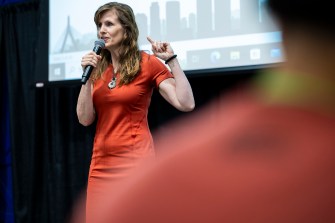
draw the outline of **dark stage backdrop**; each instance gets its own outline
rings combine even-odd
[[[1,73],[1,78],[8,88],[8,98],[0,102],[8,100],[10,140],[12,158],[11,163],[13,181],[14,215],[15,223],[63,223],[67,221],[75,203],[85,189],[93,141],[94,125],[85,128],[79,124],[76,115],[76,102],[80,88],[80,83],[60,83],[37,88],[34,83],[47,72],[47,53],[44,47],[47,40],[48,30],[46,16],[46,0],[35,0],[4,7],[0,10],[1,52],[0,67],[5,68]],[[196,103],[196,110],[190,113],[181,113],[173,108],[159,96],[157,92],[154,93],[149,113],[149,124],[153,131],[164,131],[164,124],[175,119],[194,113],[211,100],[232,87],[244,82],[253,76],[254,72],[243,71],[222,74],[218,73],[204,76],[191,75],[190,81],[194,92]]]
[[[0,137],[0,222],[5,223],[14,223],[13,197],[12,176],[12,162],[11,151],[9,127],[9,111],[8,96],[7,79],[7,75],[0,76],[0,102],[1,106],[0,115],[1,130]],[[0,67],[1,74],[5,73],[4,67]],[[0,60],[4,60],[1,54],[0,55]],[[2,29],[0,25],[0,34]]]

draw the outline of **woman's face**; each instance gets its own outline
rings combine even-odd
[[[125,33],[124,29],[120,23],[117,15],[114,9],[111,10],[107,11],[101,16],[101,17],[98,24],[98,36],[105,41],[105,47],[110,50],[117,49],[120,47],[121,43],[125,37]]]

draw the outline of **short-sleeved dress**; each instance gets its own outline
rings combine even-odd
[[[164,64],[158,58],[141,51],[142,58],[141,65],[141,71],[130,84],[116,87],[112,89],[108,89],[108,84],[112,78],[112,70],[114,66],[110,65],[103,74],[101,79],[97,80],[94,84],[93,93],[93,101],[97,116],[97,123],[94,141],[94,145],[89,174],[87,193],[87,203],[86,208],[88,212],[94,211],[94,201],[96,196],[100,196],[104,194],[104,185],[112,181],[121,179],[127,176],[130,170],[134,168],[138,160],[142,158],[154,155],[153,139],[149,129],[147,117],[152,94],[154,90],[163,80],[174,77]],[[119,82],[118,74],[116,74],[117,79],[117,85]],[[86,222],[90,222],[88,218]]]

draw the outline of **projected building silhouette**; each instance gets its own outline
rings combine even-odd
[[[150,10],[149,20],[145,20],[143,14],[137,14],[136,17],[143,34],[145,33],[151,35],[154,39],[161,40],[175,41],[199,38],[210,38],[214,37],[254,33],[270,31],[274,31],[274,27],[273,22],[264,6],[265,0],[213,0],[209,1],[201,0],[197,0],[196,3],[195,11],[186,16],[182,16],[181,11],[182,10],[180,1],[167,1],[165,4],[165,13],[166,17],[164,20],[161,15],[161,8],[158,2],[151,3]],[[146,41],[142,37],[140,44]],[[267,27],[271,27],[267,31]]]
[[[158,2],[153,2],[150,7],[150,35],[155,39],[161,40],[162,39],[160,14]]]
[[[77,43],[74,37],[72,29],[70,23],[70,18],[68,15],[67,20],[67,25],[65,33],[65,36],[63,40],[62,46],[60,50],[61,53],[65,52],[66,50],[70,51],[74,51],[78,50]],[[67,42],[68,38],[71,42],[71,45],[67,44]]]

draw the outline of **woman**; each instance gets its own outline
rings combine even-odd
[[[137,41],[139,33],[132,9],[128,5],[115,2],[111,2],[101,6],[96,12],[94,18],[97,28],[97,37],[105,41],[105,47],[99,56],[92,51],[82,57],[81,64],[83,68],[89,65],[94,67],[91,77],[81,88],[77,104],[77,115],[80,123],[85,126],[92,124],[97,119],[95,137],[87,190],[87,222],[90,222],[89,213],[94,211],[94,201],[97,196],[103,195],[103,187],[107,181],[125,178],[130,170],[134,168],[138,159],[154,155],[153,140],[148,126],[147,115],[153,89],[157,88],[162,96],[172,105],[180,111],[192,111],[195,105],[191,87],[169,43],[153,41],[149,36],[148,40],[152,45],[152,50],[155,56],[151,55],[139,50]],[[160,61],[156,57],[160,58],[170,67],[171,71]]]

